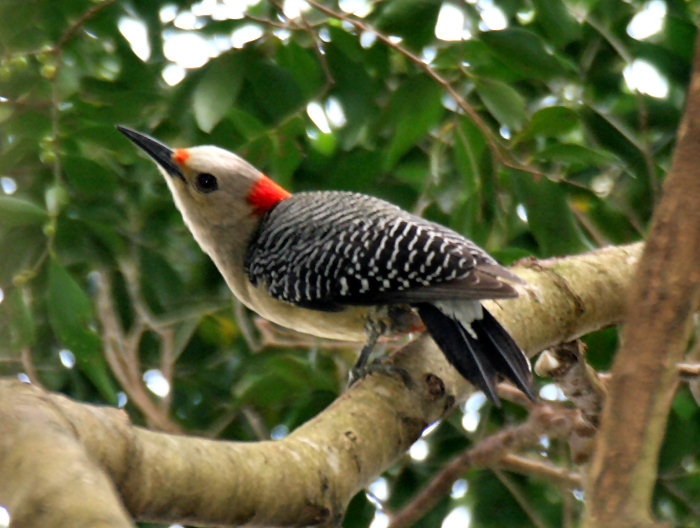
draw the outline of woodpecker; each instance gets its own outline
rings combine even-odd
[[[451,364],[498,406],[495,384],[501,374],[533,400],[532,376],[528,360],[504,328],[482,305],[480,300],[518,297],[514,285],[522,282],[477,245],[451,229],[415,216],[383,200],[358,193],[335,191],[290,193],[236,154],[214,146],[172,149],[153,137],[123,126],[116,127],[155,161],[170,190],[186,224],[201,248],[210,256],[235,296],[246,306],[272,322],[305,333],[327,338],[365,342],[353,371],[356,377],[367,371],[367,360],[379,336],[425,328]]]

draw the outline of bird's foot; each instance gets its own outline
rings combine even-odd
[[[408,388],[412,388],[413,384],[412,379],[406,370],[387,362],[387,358],[378,358],[368,363],[361,365],[357,364],[350,370],[347,388],[349,388],[357,382],[372,373],[380,373],[391,376],[398,376]]]

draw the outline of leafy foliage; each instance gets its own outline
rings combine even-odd
[[[86,400],[122,402],[137,422],[158,423],[140,403],[134,387],[149,368],[161,372],[171,388],[159,408],[183,429],[230,439],[253,439],[293,428],[325,407],[341,390],[354,350],[273,332],[273,342],[262,347],[253,316],[234,306],[218,274],[187,233],[156,170],[113,127],[125,123],[174,145],[215,144],[234,150],[292,190],[337,188],[372,193],[459,230],[507,262],[528,254],[546,258],[642,237],[666,170],[682,105],[696,26],[690,3],[677,0],[646,3],[636,0],[499,0],[451,5],[465,18],[455,40],[436,39],[436,26],[447,3],[434,0],[359,1],[357,14],[348,14],[331,2],[324,3],[346,21],[312,8],[295,15],[288,1],[283,12],[275,2],[210,2],[102,0],[32,1],[8,0],[0,4],[0,217],[0,372],[28,375],[49,387]],[[570,493],[533,477],[507,477],[484,471],[469,473],[465,498],[445,499],[425,522],[434,527],[456,505],[470,505],[473,526],[559,526],[579,509]],[[671,418],[656,497],[657,513],[679,525],[697,525],[698,449],[689,432],[700,416],[688,393],[681,392]],[[479,430],[466,433],[456,414],[428,437],[431,455],[423,462],[406,459],[387,474],[390,507],[402,506],[444,462],[487,433],[518,418],[517,408],[482,409]],[[644,60],[665,78],[667,94],[654,98],[628,88],[621,73],[636,60]],[[661,30],[646,38],[633,38],[628,28],[639,12],[661,2],[666,10]],[[589,337],[594,365],[608,367],[616,340],[607,331]],[[109,347],[107,328],[121,332],[132,353],[128,366],[100,353]],[[348,510],[346,526],[367,526],[375,508],[360,494]],[[553,463],[568,464],[559,444],[541,448]],[[67,349],[76,357],[75,367],[61,362],[59,351]],[[200,58],[199,68],[176,65]],[[108,284],[107,296],[99,297],[100,284]]]

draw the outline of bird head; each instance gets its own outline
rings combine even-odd
[[[289,196],[288,192],[236,154],[215,146],[201,146],[173,149],[145,134],[123,126],[117,126],[118,130],[124,134],[155,161],[166,181],[176,203],[191,231],[196,235],[199,230],[240,222],[252,217],[259,217],[281,200]]]

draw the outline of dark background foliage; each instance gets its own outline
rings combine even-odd
[[[113,126],[121,123],[149,133],[176,147],[212,143],[235,151],[290,189],[346,189],[374,194],[465,233],[506,264],[525,256],[544,257],[577,253],[603,245],[639,240],[643,235],[668,165],[683,101],[696,29],[696,3],[677,0],[502,0],[447,3],[437,0],[323,3],[345,21],[313,8],[294,16],[292,2],[246,2],[2,0],[0,10],[0,373],[30,379],[81,400],[123,405],[138,424],[244,441],[283,435],[326,407],[341,391],[356,348],[300,338],[257,325],[254,316],[234,304],[222,280],[186,230],[157,171]],[[466,506],[474,526],[571,526],[580,508],[581,496],[535,478],[479,469],[472,472],[421,523],[436,527],[455,507]],[[400,508],[446,462],[485,435],[524,417],[513,404],[495,410],[475,397],[432,432],[373,487],[388,509]],[[698,526],[700,412],[685,388],[676,398],[662,455],[655,505],[659,516],[684,526]],[[608,369],[617,342],[614,328],[587,337],[590,361],[597,369]],[[448,4],[464,17],[462,40],[436,38],[438,17]],[[351,504],[344,526],[369,526],[378,501],[360,493]],[[640,86],[654,97],[630,88],[623,73],[640,60],[653,68]],[[543,438],[541,456],[563,467],[573,466],[563,446]],[[647,12],[664,22],[654,35],[633,38],[633,26]],[[174,63],[189,60],[207,42],[211,57],[184,70]],[[127,339],[109,356],[115,327]],[[666,93],[654,92],[653,71],[665,80]],[[191,52],[169,50],[183,37]],[[145,33],[139,48],[134,25]]]

